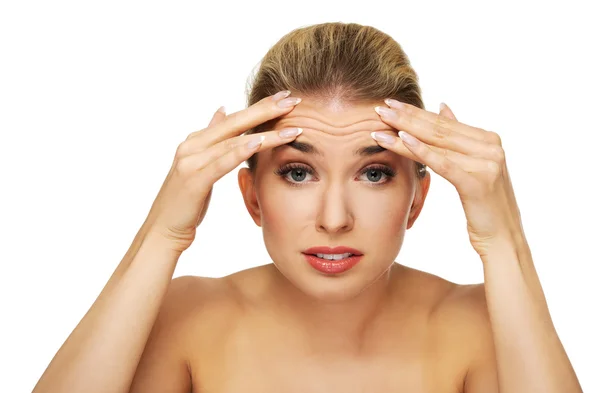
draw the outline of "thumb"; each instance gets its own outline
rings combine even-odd
[[[226,116],[225,107],[221,106],[214,114],[208,126],[209,127],[220,122],[224,119],[225,119],[227,115]]]
[[[440,115],[441,115],[454,120],[457,120],[450,108],[444,103],[440,103],[440,112],[439,110]]]

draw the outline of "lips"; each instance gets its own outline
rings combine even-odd
[[[362,255],[353,255],[349,257],[338,260],[323,259],[314,255],[310,254],[304,254],[306,261],[316,270],[327,275],[334,274],[338,274],[343,273],[350,269],[360,262],[363,257]]]
[[[306,249],[301,253],[309,255],[324,254],[339,254],[350,253],[356,255],[364,255],[359,250],[352,248],[344,246],[331,247],[325,246],[316,246],[318,247],[313,247]]]

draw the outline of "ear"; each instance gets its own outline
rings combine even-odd
[[[238,175],[238,184],[244,200],[247,209],[257,226],[261,227],[261,220],[260,207],[257,200],[256,195],[256,191],[254,185],[254,181],[251,173],[249,168],[244,167],[239,170]]]
[[[418,217],[424,205],[425,200],[430,186],[431,178],[429,171],[427,171],[422,179],[417,180],[417,185],[418,189],[412,205],[407,224],[407,229],[411,228]]]

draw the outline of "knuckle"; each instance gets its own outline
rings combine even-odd
[[[188,157],[184,157],[178,160],[175,167],[176,172],[183,177],[187,177],[188,176],[196,169],[195,167],[194,160],[189,155]]]
[[[439,167],[439,171],[441,175],[445,175],[450,173],[454,165],[449,159],[445,158],[441,161],[441,163]]]
[[[445,139],[449,137],[452,132],[450,128],[448,127],[448,123],[446,119],[442,116],[438,114],[436,118],[435,122],[433,126],[433,136],[437,139]]]
[[[186,141],[195,137],[205,132],[207,128],[211,127],[210,126],[209,124],[209,127],[196,131],[195,131],[191,133],[186,137]]]
[[[189,152],[189,143],[187,143],[188,139],[186,139],[186,140],[180,143],[177,147],[175,156],[178,158],[181,158],[186,156]]]
[[[501,172],[501,165],[494,161],[488,161],[488,163],[487,167],[490,174],[495,178],[499,176]]]
[[[449,149],[444,149],[446,148],[442,149],[442,155],[444,158],[445,159],[449,159]]]
[[[223,147],[228,151],[233,149],[238,146],[239,142],[238,138],[229,138],[224,141],[223,142]]]
[[[497,163],[503,163],[505,160],[505,152],[503,148],[501,146],[497,145],[491,145],[490,150],[490,155],[493,161]]]
[[[486,142],[500,146],[502,146],[502,141],[500,136],[498,133],[491,131],[487,131],[483,130],[486,132]]]

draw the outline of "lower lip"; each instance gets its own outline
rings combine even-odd
[[[336,260],[326,260],[313,255],[308,254],[304,254],[307,260],[311,265],[312,267],[321,272],[326,273],[335,274],[344,272],[350,269],[358,263],[361,259],[363,255],[354,255],[350,257],[335,261]]]

